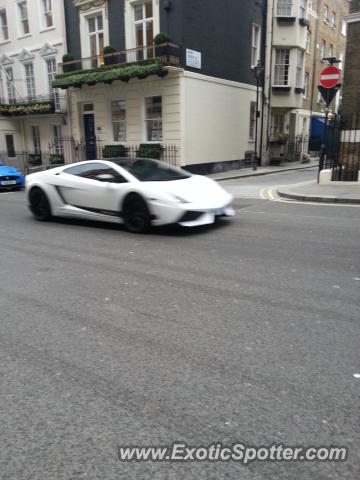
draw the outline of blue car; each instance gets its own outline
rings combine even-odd
[[[0,163],[0,190],[5,189],[22,189],[25,185],[25,176],[18,168],[4,165],[5,164]]]

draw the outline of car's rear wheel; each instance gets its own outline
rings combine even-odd
[[[123,216],[124,224],[128,231],[135,233],[144,233],[150,228],[151,224],[151,216],[147,205],[144,199],[140,196],[136,194],[131,194],[125,199],[123,207]]]
[[[51,215],[51,210],[49,202],[45,193],[38,187],[34,187],[30,192],[29,196],[30,208],[35,218],[40,221],[45,221],[50,219]]]

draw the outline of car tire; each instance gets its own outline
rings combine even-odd
[[[144,233],[150,229],[151,223],[151,217],[148,206],[145,201],[140,195],[136,194],[130,194],[125,200],[123,204],[123,212],[122,212],[124,224],[127,230],[133,233]]]
[[[43,190],[37,187],[33,187],[29,194],[30,209],[37,221],[48,221],[51,217],[51,210],[49,202],[47,197]]]

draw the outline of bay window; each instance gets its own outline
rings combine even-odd
[[[275,86],[289,86],[289,80],[290,58],[290,49],[276,49],[275,62]]]
[[[277,5],[276,16],[281,17],[290,17],[292,16],[293,6],[293,0],[277,0]]]

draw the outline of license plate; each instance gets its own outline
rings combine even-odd
[[[10,180],[12,181],[1,181],[1,185],[15,185],[16,183],[16,181],[14,180]]]

